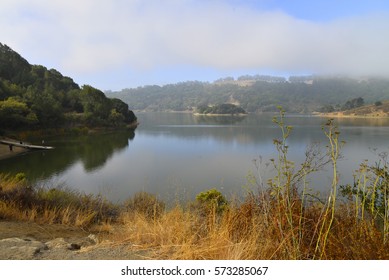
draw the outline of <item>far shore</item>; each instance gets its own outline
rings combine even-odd
[[[335,112],[333,113],[313,113],[312,115],[314,116],[330,118],[365,118],[365,119],[369,118],[378,119],[389,118],[389,115],[385,114],[380,114],[364,115],[346,114],[345,114],[342,112]]]
[[[360,119],[385,119],[389,118],[389,115],[384,113],[378,114],[365,115],[345,114],[342,112],[324,113],[314,112],[310,114],[311,116],[327,118],[337,118]],[[27,152],[29,150],[19,147],[13,147],[11,151],[7,145],[0,145],[0,160],[16,156],[23,153]],[[207,114],[193,113],[193,111],[170,111],[170,113],[190,113],[196,116],[247,116],[249,113],[243,114]],[[140,123],[136,123],[137,126]]]
[[[292,113],[290,114],[295,114],[308,115],[316,117],[335,118],[359,118],[364,119],[362,118],[382,119],[389,118],[389,115],[385,114],[364,115],[344,114],[343,112],[325,113],[316,112],[312,112],[310,113]],[[256,113],[236,114],[207,114],[195,113],[192,111],[187,110],[185,111],[162,111],[160,112],[167,113],[185,113],[192,114],[196,116],[246,116],[250,114],[254,114],[271,113],[277,114],[279,112],[260,112]],[[136,111],[135,109],[135,112],[142,113],[146,113],[151,112],[153,111],[142,110]]]

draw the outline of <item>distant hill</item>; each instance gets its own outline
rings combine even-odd
[[[49,128],[79,126],[122,126],[136,122],[136,117],[127,104],[116,98],[107,98],[103,92],[86,84],[81,87],[70,78],[63,75],[55,69],[49,69],[40,65],[32,65],[19,54],[0,42],[0,130],[13,130],[29,128]]]
[[[281,77],[265,76],[261,75],[251,76],[247,75],[236,78],[229,77],[210,82],[189,81],[161,86],[151,85],[135,88],[125,89],[115,92],[105,92],[109,96],[119,98],[131,105],[134,110],[157,111],[193,111],[200,106],[227,103],[238,105],[248,112],[258,112],[277,111],[277,106],[281,105],[287,112],[306,113],[323,110],[322,108],[329,107],[339,110],[345,102],[352,99],[362,97],[366,103],[373,103],[377,101],[389,99],[389,79],[372,77],[362,78],[307,76],[295,76],[288,79]]]

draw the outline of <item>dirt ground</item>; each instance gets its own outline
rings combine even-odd
[[[22,153],[29,152],[25,149],[20,147],[13,147],[11,152],[9,146],[1,144],[0,145],[0,160],[6,158],[10,157],[15,156]]]
[[[33,242],[37,241],[43,244],[48,244],[54,240],[65,240],[67,245],[78,244],[82,244],[75,250],[71,249],[65,246],[40,250],[35,253],[24,256],[23,254],[13,254],[11,249],[7,254],[4,249],[2,254],[0,254],[0,259],[25,259],[48,260],[132,260],[147,259],[147,252],[143,251],[136,251],[131,244],[117,244],[110,242],[106,235],[100,233],[92,230],[88,231],[79,228],[56,224],[48,225],[41,225],[29,222],[11,221],[0,220],[0,240],[19,239]],[[17,245],[23,250],[26,244]]]
[[[40,225],[35,223],[15,221],[4,221],[0,220],[0,239],[11,238],[15,237],[20,238],[32,238],[44,242],[57,238],[64,238],[75,239],[85,237],[91,234],[79,228],[62,225],[55,224],[49,225]]]

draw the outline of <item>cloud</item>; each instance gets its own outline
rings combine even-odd
[[[371,74],[389,75],[389,57],[387,53],[389,46],[389,38],[385,35],[389,29],[389,13],[371,14],[324,22],[318,22],[298,19],[279,11],[265,11],[220,1],[210,1],[172,0],[166,1],[112,0],[55,1],[51,0],[22,1],[4,0],[0,14],[0,28],[4,42],[35,59],[35,63],[52,65],[71,73],[89,73],[128,67],[133,71],[153,69],[165,67],[188,66],[211,68],[223,70],[238,69],[271,69],[276,71],[293,72]]]

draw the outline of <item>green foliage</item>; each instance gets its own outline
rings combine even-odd
[[[127,123],[131,123],[136,121],[137,119],[135,115],[129,108],[128,104],[125,103],[121,100],[116,98],[112,98],[111,101],[112,107],[116,112],[116,113],[120,114],[123,122]]]
[[[354,178],[354,183],[340,186],[340,190],[342,195],[354,201],[357,220],[363,221],[368,215],[381,224],[384,231],[384,237],[387,241],[389,237],[389,169],[387,159],[387,154],[385,154],[380,162],[379,162],[374,166],[369,166],[367,161],[363,162],[360,167],[356,172]]]
[[[228,204],[227,200],[226,199],[222,194],[221,192],[215,189],[210,189],[210,190],[203,192],[199,193],[196,197],[196,201],[201,205],[204,206],[209,209],[215,209],[217,213],[221,212],[225,210]]]
[[[137,121],[134,113],[128,109],[128,105],[118,99],[112,100],[106,97],[104,93],[99,90],[87,85],[81,89],[72,79],[63,75],[55,69],[49,69],[40,65],[31,65],[22,57],[7,46],[0,43],[0,116],[1,120],[0,129],[22,129],[28,127],[51,128],[69,126],[121,126]],[[83,115],[76,118],[76,114]]]
[[[118,113],[116,109],[112,109],[110,114],[108,118],[108,121],[115,126],[120,126],[120,124],[123,124],[124,120],[124,116],[120,113]]]
[[[1,127],[5,128],[24,127],[30,126],[36,124],[38,121],[36,114],[29,108],[25,102],[21,101],[13,97],[11,97],[3,101],[0,101],[0,111]]]
[[[341,110],[349,110],[360,107],[364,105],[364,99],[362,97],[358,97],[351,100],[348,100],[341,108]]]
[[[111,105],[110,100],[106,98],[103,92],[88,85],[85,85],[80,92],[81,96],[81,102],[83,106],[83,111],[86,116],[86,123],[92,126],[104,125],[108,124],[108,118],[110,114],[111,109]]]
[[[23,58],[9,47],[0,43],[0,77],[4,79],[9,81],[14,84],[20,84],[24,85],[24,83],[30,79],[30,75],[31,65]]]

